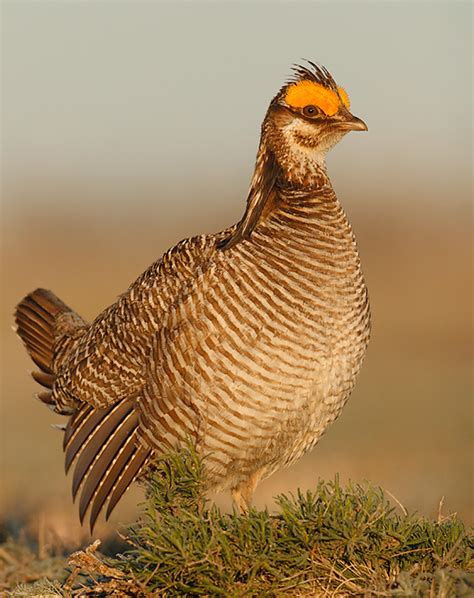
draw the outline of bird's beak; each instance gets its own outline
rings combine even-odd
[[[365,122],[359,118],[349,113],[347,118],[345,120],[338,122],[337,126],[340,130],[347,131],[368,131],[368,128]]]

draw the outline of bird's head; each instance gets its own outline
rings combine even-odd
[[[308,61],[308,66],[294,66],[294,78],[283,86],[271,103],[264,122],[263,129],[266,142],[283,168],[301,160],[305,163],[309,160],[318,163],[324,162],[327,151],[332,147],[348,132],[352,130],[366,131],[367,127],[363,121],[351,114],[349,97],[344,89],[337,85],[330,73],[323,67]]]
[[[366,124],[351,113],[348,95],[342,87],[338,86],[328,71],[323,67],[308,61],[308,66],[294,66],[294,77],[283,87],[271,102],[262,126],[262,135],[244,216],[231,234],[218,243],[218,249],[229,249],[244,239],[248,239],[262,217],[274,204],[273,199],[284,186],[296,187],[310,193],[329,184],[325,168],[326,153],[350,130],[367,130]]]

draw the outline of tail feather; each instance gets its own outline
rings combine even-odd
[[[63,402],[54,395],[55,370],[63,361],[61,355],[66,355],[81,334],[86,323],[66,305],[52,293],[43,289],[37,289],[25,297],[17,307],[15,315],[17,331],[29,354],[40,370],[31,373],[34,380],[47,389],[37,395],[40,400],[54,410],[70,417],[64,431],[65,472],[74,464],[72,488],[74,499],[80,493],[79,510],[81,522],[90,508],[90,526],[92,531],[100,513],[107,503],[106,519],[126,490],[147,466],[151,452],[141,447],[137,439],[138,417],[133,400],[122,400],[105,409],[97,409],[88,404]]]
[[[37,393],[36,396],[39,400],[49,406],[55,406],[55,402],[53,398],[53,393],[50,391],[44,391],[46,392]]]
[[[32,377],[40,384],[49,389],[53,389],[55,378],[54,368],[55,348],[59,338],[64,337],[65,331],[58,327],[59,316],[66,314],[73,314],[77,319],[77,325],[84,323],[69,307],[50,291],[43,289],[37,289],[25,297],[17,306],[15,316],[16,330],[34,363],[41,369],[32,373]],[[50,393],[39,393],[38,398],[50,405]]]
[[[30,373],[36,382],[37,382],[45,388],[52,389],[55,379],[54,375],[43,372],[34,371]]]
[[[75,463],[73,477],[73,495],[74,499],[80,492],[79,511],[81,523],[90,507],[90,526],[92,531],[99,515],[108,499],[107,518],[123,494],[145,467],[151,453],[140,446],[137,440],[138,415],[132,401],[125,400],[105,409],[93,409],[88,406],[82,407],[70,420],[65,432],[64,446],[67,470]]]

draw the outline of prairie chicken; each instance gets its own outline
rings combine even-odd
[[[16,306],[17,331],[39,371],[32,378],[48,389],[37,396],[68,421],[63,430],[66,471],[74,464],[73,495],[78,495],[81,522],[89,508],[91,529],[106,503],[106,518],[135,478],[145,476],[155,458],[191,437],[205,458],[210,490],[230,489],[236,506],[243,511],[249,506],[257,483],[282,467],[288,466],[315,445],[329,424],[338,417],[352,389],[368,344],[370,325],[368,296],[352,229],[336,197],[326,171],[325,155],[350,130],[368,130],[364,122],[351,114],[348,96],[324,67],[310,63],[294,67],[294,75],[271,102],[262,125],[261,138],[244,216],[238,223],[221,232],[184,239],[144,272],[118,300],[89,324],[48,290],[36,289]]]

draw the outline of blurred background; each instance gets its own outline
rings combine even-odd
[[[59,419],[31,397],[38,389],[26,371],[34,368],[11,328],[15,303],[38,285],[51,289],[86,318],[92,319],[169,247],[186,236],[225,228],[242,214],[259,138],[259,127],[270,100],[289,75],[291,65],[305,57],[325,64],[351,97],[353,112],[369,124],[369,134],[349,134],[328,158],[330,176],[356,232],[373,308],[373,338],[360,379],[344,412],[310,455],[261,484],[256,493],[256,505],[272,507],[273,494],[314,486],[318,477],[366,480],[385,488],[408,508],[437,517],[439,500],[445,496],[443,513],[456,512],[469,523],[474,523],[472,471],[472,167],[471,6],[469,2],[195,3],[127,2],[2,2],[2,227],[3,265],[1,326],[2,344],[1,479],[0,521],[9,526],[24,520],[72,544],[85,540],[70,498],[70,481],[63,476],[62,435],[49,427]],[[134,489],[114,515],[112,527],[102,524],[96,534],[107,534],[117,522],[133,521],[141,492]]]

